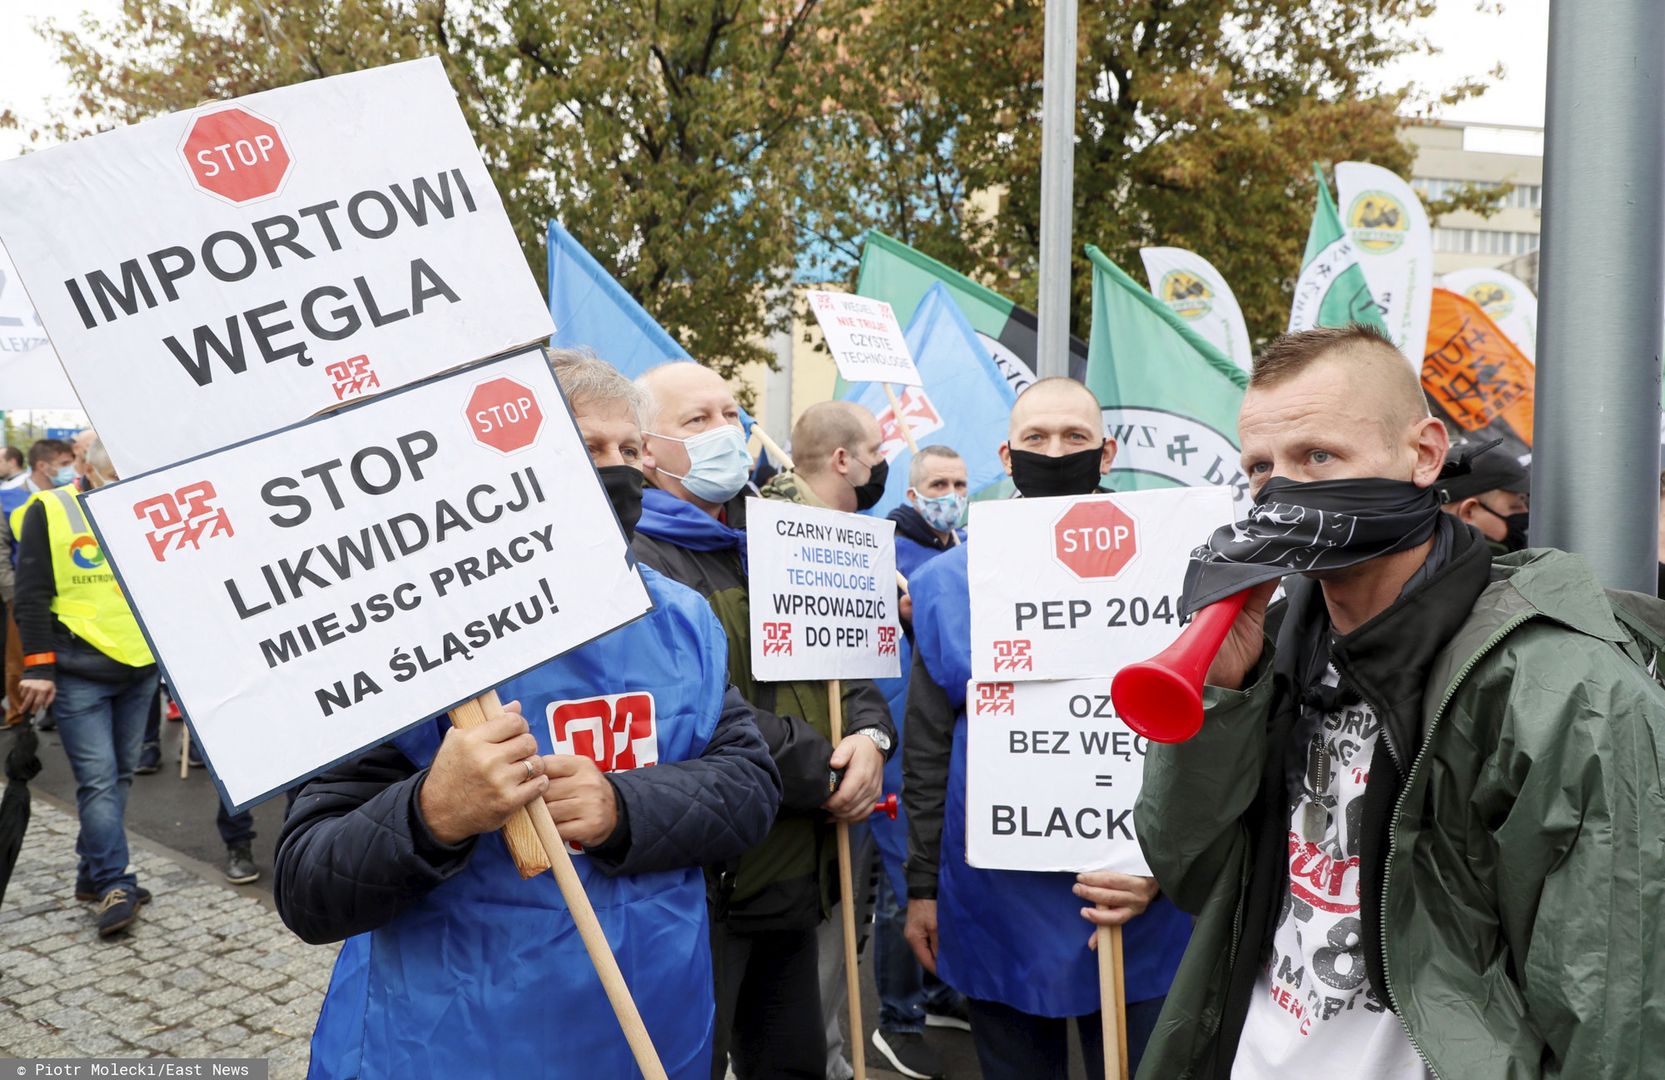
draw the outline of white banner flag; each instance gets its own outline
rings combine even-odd
[[[1530,289],[1516,277],[1500,270],[1473,268],[1453,271],[1442,276],[1442,287],[1466,296],[1480,306],[1498,327],[1527,358],[1535,361],[1535,351],[1537,327],[1537,301]]]
[[[1374,299],[1383,310],[1382,320],[1391,338],[1419,372],[1426,347],[1433,283],[1433,261],[1431,231],[1424,208],[1407,182],[1386,168],[1359,162],[1341,162],[1335,168],[1341,216]]]
[[[400,386],[456,365],[549,336],[551,319],[439,60],[431,58],[302,83],[162,117],[0,163],[0,233],[79,398],[121,470],[132,475],[257,436],[364,394]]]
[[[1152,293],[1242,369],[1248,372],[1252,363],[1250,340],[1243,315],[1236,299],[1225,279],[1209,261],[1189,250],[1172,247],[1140,248]]]

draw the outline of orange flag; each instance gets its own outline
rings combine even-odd
[[[1421,380],[1430,402],[1458,431],[1479,442],[1502,437],[1505,449],[1518,456],[1531,451],[1534,403],[1534,366],[1475,303],[1463,295],[1441,288],[1434,288]]]

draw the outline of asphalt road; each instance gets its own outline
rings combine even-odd
[[[205,768],[192,768],[183,780],[178,772],[182,723],[162,722],[163,768],[157,773],[135,777],[127,810],[128,830],[213,867],[223,867],[226,852],[215,825],[217,794]],[[253,808],[257,835],[252,852],[262,875],[257,882],[240,888],[270,895],[274,850],[285,810],[285,800],[280,796]],[[73,808],[76,787],[56,732],[41,732],[42,774],[30,785]],[[929,1029],[927,1037],[943,1059],[952,1080],[979,1080],[981,1075],[968,1033],[947,1029]],[[879,1013],[868,948],[861,957],[864,1025],[870,1034]],[[866,1043],[869,1074],[887,1080],[899,1075],[879,1067],[882,1061],[870,1040]],[[1078,1048],[1072,1035],[1072,1078],[1084,1077]]]

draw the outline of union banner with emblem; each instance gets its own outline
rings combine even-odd
[[[1502,439],[1507,450],[1518,457],[1531,452],[1534,408],[1534,366],[1472,299],[1446,289],[1435,289],[1421,376],[1424,389],[1437,411],[1463,432],[1478,440]]]

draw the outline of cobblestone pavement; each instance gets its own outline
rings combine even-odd
[[[335,946],[309,947],[289,932],[262,894],[235,891],[214,869],[130,835],[132,863],[140,883],[155,895],[125,935],[101,941],[94,930],[94,906],[74,901],[76,816],[35,793],[30,826],[0,914],[0,1057],[135,1056],[267,1058],[274,1078],[304,1076],[309,1039],[334,958]]]

